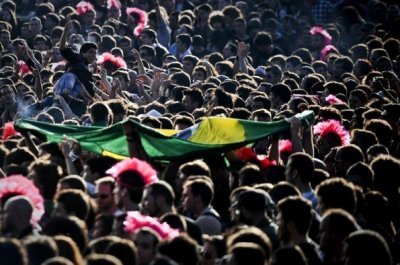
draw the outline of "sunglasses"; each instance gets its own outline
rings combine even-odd
[[[102,199],[106,199],[110,197],[110,194],[94,194],[94,198]]]

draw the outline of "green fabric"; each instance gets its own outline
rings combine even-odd
[[[126,122],[131,122],[138,133],[144,149],[150,159],[158,161],[169,161],[186,160],[204,157],[209,154],[218,154],[236,149],[264,138],[276,133],[281,133],[290,128],[290,124],[284,120],[269,122],[259,122],[244,120],[239,120],[239,122],[245,132],[245,139],[227,144],[207,144],[206,140],[202,143],[195,143],[172,136],[167,136],[156,130],[129,119],[106,128],[63,125],[55,125],[29,120],[21,119],[16,122],[15,126],[21,129],[25,129],[33,133],[46,136],[48,141],[60,142],[65,137],[76,139],[80,143],[83,150],[91,151],[100,154],[128,157],[128,149],[122,126]],[[310,124],[314,116],[312,111],[306,111],[297,115],[304,123]],[[214,130],[214,133],[218,134],[218,130]]]

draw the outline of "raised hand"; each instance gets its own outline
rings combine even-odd
[[[106,80],[107,76],[107,72],[105,68],[101,68],[100,71],[100,76],[102,80]]]
[[[68,14],[65,20],[65,31],[69,30],[71,25],[71,14]]]
[[[133,49],[131,50],[133,58],[136,60],[142,59],[141,58],[139,51],[135,49]]]
[[[136,78],[139,79],[145,84],[150,85],[152,81],[151,78],[146,75],[140,75]]]
[[[143,81],[139,79],[137,79],[135,83],[137,87],[139,94],[139,95],[143,96],[144,94],[144,88]]]
[[[239,57],[245,58],[247,55],[249,51],[250,47],[250,45],[243,42],[240,42],[238,45],[238,49],[237,53]]]

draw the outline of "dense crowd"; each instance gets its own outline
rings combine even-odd
[[[250,265],[392,265],[400,263],[400,6],[397,0],[246,0],[108,0],[85,1],[67,0],[5,0],[0,5],[0,106],[2,138],[0,149],[0,265],[74,264],[207,265],[217,264]],[[224,154],[206,153],[193,159],[159,161],[149,158],[132,123],[137,122],[159,131],[192,129],[212,116],[268,123],[285,119],[289,129]],[[19,128],[17,122],[23,119],[64,126],[108,127],[121,122],[131,158],[123,160],[86,151],[85,145],[67,135],[63,141],[52,142],[32,130]],[[300,119],[298,114],[311,111],[315,114],[311,123]]]

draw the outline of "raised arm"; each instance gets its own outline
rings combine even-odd
[[[291,126],[290,128],[292,145],[292,153],[301,152],[303,152],[304,151],[301,137],[300,136],[300,131],[302,124],[301,125],[301,120],[297,117],[293,116],[295,117],[290,118],[290,122]]]
[[[34,85],[35,92],[39,100],[42,100],[43,98],[43,93],[42,82],[40,74],[40,71],[37,69],[33,69],[32,71],[35,77],[35,87]]]
[[[248,68],[246,62],[246,58],[250,48],[250,45],[243,42],[240,42],[238,45],[238,67],[239,72],[248,74]]]
[[[130,158],[135,157],[142,160],[149,161],[148,157],[145,151],[141,142],[140,137],[138,133],[130,122],[126,122],[123,126],[123,130],[127,141],[129,153]]]
[[[62,50],[66,48],[67,40],[69,33],[69,31],[71,23],[71,14],[67,15],[65,25],[64,30],[61,36],[60,43],[60,50]]]
[[[145,70],[142,59],[138,50],[134,49],[133,48],[132,53],[134,58],[137,62],[138,68],[138,75],[145,75]]]

